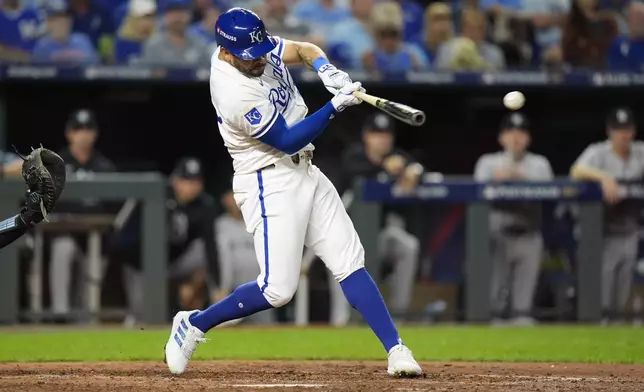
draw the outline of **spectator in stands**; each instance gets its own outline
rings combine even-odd
[[[634,2],[630,4],[627,15],[629,31],[627,35],[616,38],[612,44],[608,56],[608,61],[610,69],[616,71],[628,71],[639,72],[644,71],[644,3],[638,2]]]
[[[350,17],[350,13],[348,9],[339,5],[337,0],[310,0],[299,2],[292,10],[292,15],[299,20],[308,24],[316,35],[323,35],[331,31],[338,23],[343,21]]]
[[[116,5],[112,8],[111,15],[111,21],[115,31],[119,30],[124,22],[127,16],[129,7],[130,0],[120,1],[120,4]]]
[[[216,44],[215,29],[214,29],[217,19],[221,13],[227,11],[227,2],[219,0],[209,0],[207,3],[208,6],[201,9],[200,12],[201,17],[199,21],[192,24],[188,29],[188,33],[194,35],[211,44]]]
[[[21,5],[20,0],[4,0],[0,2],[0,63],[5,62],[28,62],[31,58],[31,53],[38,39],[45,33],[46,29],[45,17],[42,12],[33,7],[25,5]]]
[[[372,12],[371,22],[371,26],[375,39],[375,47],[372,51],[365,53],[363,60],[364,68],[371,71],[377,71],[382,73],[391,75],[404,74],[405,72],[424,69],[428,66],[427,61],[423,55],[402,40],[404,23],[404,19],[402,11],[398,3],[391,1],[386,1],[375,5]]]
[[[628,34],[629,28],[626,19],[626,13],[630,4],[636,2],[641,2],[641,0],[599,0],[600,9],[610,11],[613,15],[618,25],[619,34],[623,35]]]
[[[365,54],[373,49],[375,45],[370,30],[370,25],[371,11],[373,7],[373,0],[351,0],[351,9],[352,15],[344,21],[338,23],[328,34],[326,43],[329,55],[338,66],[345,67],[351,69],[361,69],[363,66],[363,59]]]
[[[68,120],[65,133],[69,146],[58,154],[64,159],[67,168],[68,178],[73,177],[80,180],[99,172],[113,172],[117,170],[111,161],[96,150],[95,145],[98,135],[98,123],[93,112],[86,109],[81,109],[73,112]],[[86,243],[83,235],[74,235],[70,233],[58,235],[51,240],[50,286],[51,306],[56,321],[64,322],[69,321],[70,303],[70,293],[72,286],[72,275],[73,263],[85,258],[83,249]],[[59,202],[55,209],[57,213],[93,214],[110,212],[110,206],[95,198],[90,198],[79,201],[69,202],[65,201]]]
[[[521,18],[530,22],[534,30],[536,47],[534,48],[537,52],[535,57],[541,59],[541,62],[550,65],[557,65],[563,63],[563,54],[561,48],[561,44],[563,31],[562,29],[566,22],[568,13],[570,12],[570,0],[524,0]]]
[[[201,65],[206,65],[210,63],[211,52],[208,44],[199,37],[193,36],[187,33],[188,24],[190,23],[192,0],[163,0],[162,3],[164,29],[159,31],[148,40],[144,46],[142,62],[151,65],[160,65],[182,67],[187,67]]]
[[[404,18],[403,40],[406,42],[415,42],[420,39],[423,31],[423,8],[416,0],[397,0],[403,12]]]
[[[494,16],[501,15],[509,15],[521,10],[523,4],[522,0],[479,0],[479,4],[482,9]]]
[[[534,325],[531,313],[543,252],[543,240],[541,232],[541,206],[537,203],[496,203],[490,216],[490,231],[492,243],[494,266],[491,295],[494,317],[501,317],[509,304],[511,321],[515,325]],[[480,182],[527,181],[549,181],[554,178],[550,163],[545,157],[531,153],[527,149],[530,143],[529,124],[527,118],[518,111],[505,116],[501,123],[499,139],[503,151],[481,156],[476,164],[474,176],[475,180]],[[508,302],[508,292],[512,296]]]
[[[94,47],[88,37],[82,33],[72,33],[72,19],[70,11],[64,0],[50,0],[47,4],[47,34],[39,40],[34,49],[33,54],[33,58],[34,62],[82,64],[95,64],[99,62],[99,58]]]
[[[123,24],[119,30],[115,44],[115,59],[118,64],[127,64],[137,62],[140,57],[142,51],[143,43],[149,39],[155,30],[156,19],[155,15],[156,11],[156,5],[155,0],[130,0],[128,10],[128,14]]]
[[[617,25],[611,12],[599,10],[597,0],[573,0],[571,12],[564,30],[563,45],[564,61],[574,67],[605,68],[609,47],[618,33]]]
[[[93,46],[103,58],[111,58],[113,53],[113,35],[115,31],[110,13],[94,1],[88,0],[69,0],[70,9],[73,21],[72,30],[77,33],[82,33],[89,37]]]
[[[505,62],[512,66],[520,66],[526,61],[527,37],[526,24],[521,22],[516,16],[522,13],[525,2],[522,0],[480,0],[480,6],[489,17],[489,28],[486,33],[490,41],[495,43],[504,52]]]
[[[263,4],[255,9],[263,20],[267,30],[273,35],[293,40],[300,41],[316,42],[322,45],[322,40],[317,37],[313,37],[311,33],[311,28],[305,23],[299,20],[289,13],[289,4],[287,0],[266,0]],[[332,31],[327,32],[332,34]]]
[[[473,9],[464,9],[461,15],[461,37],[455,38],[441,45],[438,51],[435,63],[435,67],[441,69],[464,70],[501,69],[505,67],[505,60],[502,50],[496,45],[485,41],[486,22],[485,17],[481,12]]]
[[[439,46],[453,38],[454,30],[451,8],[444,2],[431,3],[426,9],[424,16],[426,25],[424,35],[418,43],[418,48],[422,51],[429,62],[432,63],[435,59]]]
[[[601,304],[604,318],[603,322],[622,322],[628,312],[627,306],[630,298],[640,238],[640,225],[638,221],[642,211],[642,203],[635,200],[623,200],[618,181],[625,181],[641,183],[644,177],[644,143],[636,140],[636,125],[633,113],[629,108],[618,108],[610,112],[606,122],[606,129],[608,140],[592,144],[586,148],[573,165],[570,172],[572,178],[576,180],[593,181],[601,185],[605,201],[603,231],[604,231],[601,282]]]
[[[235,287],[246,282],[255,280],[260,272],[255,252],[253,236],[248,233],[241,213],[234,199],[232,189],[224,193],[221,200],[226,212],[216,219],[215,231],[221,274],[219,286],[211,294],[211,302],[216,303],[228,296]],[[259,324],[270,324],[275,322],[275,309],[269,311],[257,313],[243,320]]]
[[[171,176],[171,189],[167,203],[170,223],[168,232],[169,278],[178,284],[179,305],[183,310],[203,308],[206,296],[206,284],[208,280],[219,288],[219,269],[214,230],[216,212],[214,199],[203,190],[203,170],[200,160],[187,156],[178,162]],[[124,275],[130,313],[127,324],[135,324],[141,315],[144,304],[142,286],[143,275],[139,263],[124,266]]]
[[[362,143],[349,147],[344,153],[342,159],[343,176],[339,189],[346,196],[357,178],[367,178],[371,179],[386,178],[396,179],[398,189],[403,192],[407,192],[415,188],[420,180],[425,168],[409,154],[395,147],[394,142],[395,123],[391,118],[381,113],[377,113],[367,118],[363,127]],[[409,308],[417,270],[419,250],[419,240],[405,229],[405,223],[400,210],[389,208],[385,225],[379,235],[378,242],[380,246],[378,256],[393,265],[389,306],[392,314],[399,316],[404,315]],[[337,324],[339,320],[332,315]],[[333,304],[340,302],[332,299]],[[332,314],[337,311],[332,309]],[[341,291],[335,294],[341,295]]]
[[[212,8],[214,8],[219,12],[217,13],[222,13],[233,7],[232,1],[226,0],[195,0],[192,13],[192,19],[193,23],[199,22],[206,18],[208,13],[212,12]]]

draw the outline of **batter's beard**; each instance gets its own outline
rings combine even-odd
[[[266,68],[266,62],[260,66],[256,66],[252,68],[245,67],[243,62],[236,58],[233,61],[233,66],[240,72],[249,77],[253,78],[257,78],[263,75]]]
[[[266,63],[260,67],[250,68],[246,68],[242,66],[244,65],[238,62],[237,61],[236,67],[241,73],[247,76],[252,77],[258,77],[262,76],[266,67]]]

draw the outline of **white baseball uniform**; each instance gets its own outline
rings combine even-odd
[[[212,55],[210,83],[212,101],[218,115],[219,131],[233,160],[234,174],[233,185],[234,197],[243,215],[247,231],[253,234],[256,255],[261,271],[257,281],[268,302],[276,308],[289,302],[297,289],[304,246],[312,249],[332,272],[336,280],[340,281],[364,266],[364,250],[352,223],[333,184],[310,160],[304,152],[315,149],[311,143],[297,154],[298,160],[257,140],[269,130],[281,113],[289,127],[305,118],[308,109],[282,59],[285,41],[273,36],[278,45],[266,56],[268,63],[262,76],[257,78],[248,77],[226,62],[219,59],[219,49]]]

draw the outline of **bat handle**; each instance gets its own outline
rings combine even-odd
[[[365,93],[361,91],[355,91],[351,94],[358,98],[364,100],[365,100],[366,97],[371,97],[370,95]]]

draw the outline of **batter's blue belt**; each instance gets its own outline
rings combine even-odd
[[[290,156],[290,158],[295,165],[299,165],[300,163],[304,161],[304,162],[312,160],[313,156],[313,151],[307,150],[306,150]],[[274,168],[276,164],[271,164],[259,170],[264,170]]]

